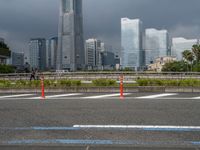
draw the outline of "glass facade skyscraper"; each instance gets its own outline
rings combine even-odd
[[[176,37],[178,38],[173,38],[172,41],[172,56],[174,56],[178,59],[176,60],[182,60],[183,56],[182,58],[182,52],[186,50],[191,50],[193,45],[200,43],[198,41],[198,39],[186,39],[182,37]]]
[[[55,70],[56,68],[56,60],[57,56],[58,42],[58,37],[54,37],[46,41],[47,55],[48,60],[47,58],[47,60],[48,68],[52,70]]]
[[[83,25],[82,4],[82,0],[61,0],[60,7],[60,15],[59,26],[58,43],[57,64],[57,68],[58,70],[62,69],[66,70],[75,71],[84,68],[85,61],[84,50],[83,29]]]
[[[142,60],[143,62],[142,55],[143,48],[142,43],[143,33],[142,22],[138,19],[131,20],[131,19],[126,18],[122,18],[121,21],[121,43],[122,49],[121,53],[122,59],[121,64],[122,68],[129,68],[134,70],[138,70],[142,65]]]
[[[30,64],[33,69],[45,70],[47,65],[46,63],[47,61],[46,62],[47,57],[45,56],[47,56],[46,52],[47,54],[46,47],[46,40],[43,38],[37,38],[35,39],[31,39],[29,44],[30,56]]]
[[[164,57],[167,56],[170,49],[170,44],[169,35],[167,30],[158,30],[151,28],[153,29],[146,29],[145,32],[145,64],[148,65],[154,62],[156,58],[160,57]]]

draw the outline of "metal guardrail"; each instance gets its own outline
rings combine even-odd
[[[200,72],[187,72],[183,73],[177,72],[172,72],[154,73],[134,72],[76,72],[58,73],[54,72],[52,73],[46,72],[48,73],[38,73],[37,76],[39,76],[44,75],[45,79],[55,80],[64,79],[73,79],[89,81],[99,78],[112,79],[119,80],[119,76],[122,74],[124,75],[124,79],[128,81],[132,81],[137,79],[140,78],[144,78],[163,79],[187,79],[191,78],[200,79]],[[29,73],[16,73],[12,74],[0,74],[0,80],[29,80],[31,74]]]

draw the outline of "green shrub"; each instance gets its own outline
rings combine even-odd
[[[39,88],[41,85],[40,80],[33,80],[35,81],[30,81],[29,84],[30,87],[35,88]]]
[[[13,86],[17,88],[26,87],[28,85],[27,81],[23,80],[19,80],[13,83],[15,85]]]
[[[70,80],[60,80],[59,83],[62,87],[68,87],[72,86],[72,81]]]
[[[71,83],[72,81],[72,86],[81,86],[81,80],[72,80]]]
[[[139,86],[179,86],[183,87],[194,86],[200,87],[200,80],[196,79],[191,79],[175,80],[166,80],[162,79],[164,80],[158,79],[138,79],[137,82]]]
[[[47,87],[51,87],[53,83],[51,80],[44,80],[44,86]]]
[[[11,85],[11,81],[5,80],[0,80],[0,87],[5,88],[7,88],[11,87],[12,83]]]
[[[92,83],[96,86],[113,86],[117,83],[116,82],[115,80],[107,79],[95,79],[97,80],[93,80]]]
[[[149,84],[148,79],[138,79],[137,82],[139,86],[148,86]]]

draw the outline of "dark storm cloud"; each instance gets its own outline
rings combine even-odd
[[[84,5],[84,28],[85,38],[96,37],[101,39],[117,48],[120,48],[120,18],[124,17],[135,18],[140,18],[143,22],[145,28],[154,27],[160,29],[164,28],[169,30],[172,36],[184,36],[191,38],[199,37],[200,33],[200,16],[199,18],[200,10],[199,8],[200,4],[200,0],[83,0]],[[59,10],[59,0],[1,0],[0,9],[0,35],[5,37],[12,48],[16,48],[18,50],[27,49],[27,43],[31,37],[44,37],[48,38],[57,34],[57,29]]]

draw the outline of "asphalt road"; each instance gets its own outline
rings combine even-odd
[[[124,150],[134,149],[138,150],[143,149],[154,150],[152,149],[177,150],[181,149],[186,150],[196,150],[200,149],[200,129],[194,130],[189,130],[190,126],[200,127],[200,100],[194,99],[189,99],[189,94],[185,94],[184,99],[176,99],[172,97],[163,99],[159,98],[145,99],[133,99],[129,96],[127,99],[121,100],[119,98],[81,99],[77,97],[71,99],[59,99],[53,98],[49,100],[19,99],[0,99],[0,149],[4,150],[35,149],[40,150],[52,149],[89,150],[107,150],[117,149]],[[122,128],[106,128],[78,128],[73,125],[87,125],[122,126]],[[159,129],[155,128],[137,128],[133,127],[129,128],[125,127],[130,125],[135,126],[166,126],[168,127]],[[175,126],[173,129],[167,128],[170,126]],[[187,129],[180,128],[185,126]],[[148,94],[144,94],[140,96],[145,96]]]

